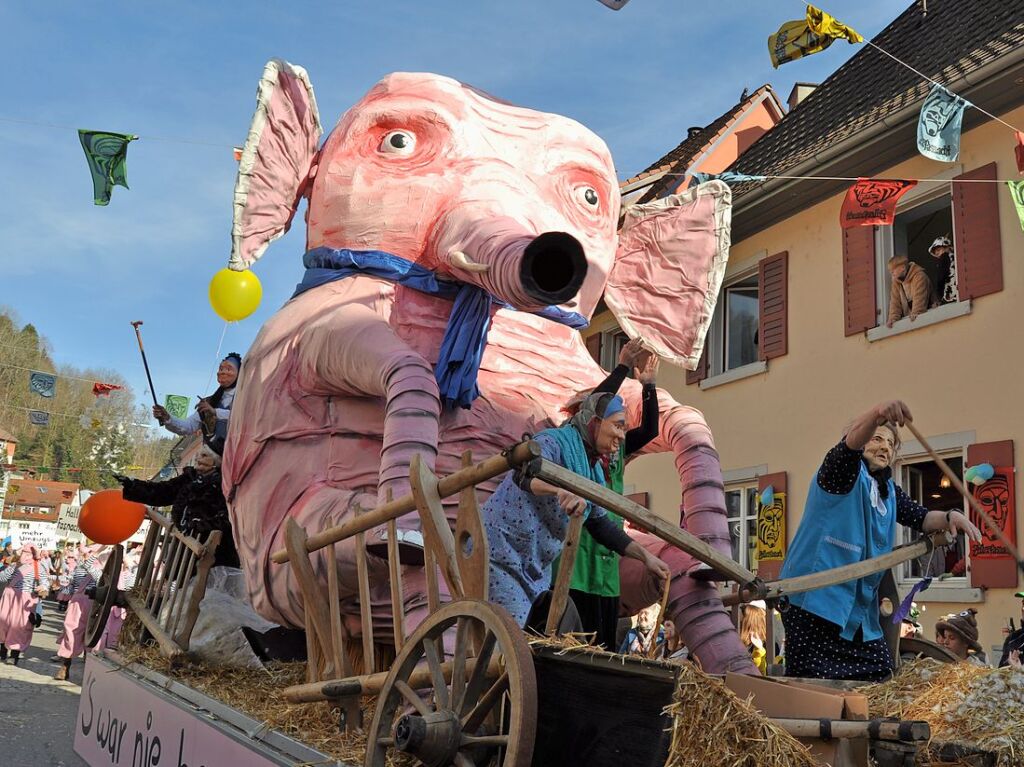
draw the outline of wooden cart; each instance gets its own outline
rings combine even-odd
[[[340,525],[310,534],[291,521],[286,532],[286,549],[273,553],[272,562],[292,567],[303,594],[309,655],[308,682],[285,690],[286,699],[294,703],[330,702],[341,711],[341,727],[365,727],[368,739],[365,767],[382,767],[398,752],[424,765],[525,767],[529,765],[663,765],[667,754],[669,722],[662,709],[672,701],[678,666],[606,653],[566,654],[541,644],[531,647],[528,637],[503,608],[487,600],[488,548],[474,486],[514,468],[569,490],[613,512],[691,554],[740,585],[734,600],[768,599],[773,606],[792,594],[886,570],[932,550],[930,538],[903,546],[884,556],[823,573],[766,583],[707,544],[628,499],[542,458],[537,444],[527,440],[477,465],[466,454],[462,470],[439,479],[416,459],[411,466],[411,494],[354,517]],[[387,672],[355,674],[344,646],[351,643],[340,614],[336,568],[329,567],[327,594],[319,587],[309,555],[355,536],[362,621],[362,669],[373,669],[375,642],[369,611],[369,584],[362,538],[368,530],[387,524],[392,587],[393,640],[397,655]],[[403,626],[401,575],[396,546],[395,519],[416,510],[424,533],[429,615],[408,637]],[[570,520],[544,631],[555,635],[566,607],[582,517]],[[926,723],[836,722],[833,737],[867,736],[912,744],[929,739]],[[372,721],[361,723],[359,701],[368,694],[377,698]],[[460,498],[454,532],[444,514],[442,498]],[[820,731],[816,721],[783,723],[797,734]],[[439,571],[452,598],[442,604]]]

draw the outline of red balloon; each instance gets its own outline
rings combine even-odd
[[[146,508],[143,504],[124,500],[121,489],[108,489],[93,494],[81,508],[78,523],[80,530],[91,540],[101,544],[110,545],[121,543],[127,539],[139,529],[146,515]]]

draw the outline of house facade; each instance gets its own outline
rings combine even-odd
[[[826,451],[840,440],[849,421],[882,400],[905,399],[920,431],[961,478],[967,467],[989,462],[997,476],[974,493],[1018,542],[1024,527],[1018,466],[1024,445],[1024,408],[1020,399],[1024,345],[1018,336],[1024,321],[1024,232],[1003,179],[1020,179],[1014,157],[1014,132],[976,110],[967,110],[958,160],[941,164],[916,153],[917,113],[930,84],[866,46],[745,152],[730,169],[753,175],[839,177],[841,181],[777,179],[734,187],[732,246],[728,269],[700,367],[691,373],[663,366],[659,383],[681,402],[703,410],[713,431],[724,472],[734,556],[766,578],[775,577],[800,520],[808,488]],[[932,0],[925,25],[917,3],[875,38],[876,43],[1010,124],[1024,127],[1024,12],[994,0],[966,4]],[[941,615],[975,607],[986,652],[1001,645],[1008,618],[1020,618],[1016,564],[993,544],[973,549],[962,541],[897,569],[902,593],[929,574],[932,586],[915,598],[927,608],[921,619],[928,639]],[[948,236],[954,255],[956,293],[916,318],[889,323],[890,255],[903,254],[935,278],[933,242]],[[840,228],[840,208],[855,178],[924,179],[900,200],[894,226]],[[907,493],[929,508],[969,510],[922,446],[906,433],[895,477]],[[680,497],[671,455],[639,458],[626,471],[627,491],[648,493],[653,510],[675,519]],[[591,334],[615,334],[614,318],[600,316]],[[771,486],[769,507],[758,499]],[[901,530],[899,543],[913,537]]]
[[[10,535],[19,539],[23,545],[34,545],[40,548],[53,548],[62,538],[58,538],[58,520],[80,507],[80,489],[77,483],[52,482],[24,478],[11,479],[0,520],[0,538]]]

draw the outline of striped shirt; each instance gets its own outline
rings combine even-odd
[[[98,556],[93,555],[88,557],[85,561],[78,564],[72,574],[71,593],[75,595],[83,594],[86,588],[99,581],[102,574],[102,567],[100,566]]]
[[[0,570],[0,584],[5,584],[14,591],[19,591],[23,593],[31,593],[44,583],[45,571],[40,562],[36,561],[21,565],[11,564]]]

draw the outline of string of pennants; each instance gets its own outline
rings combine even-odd
[[[974,108],[1015,132],[1014,154],[1018,173],[1024,174],[1024,132],[957,94],[862,36],[853,29],[813,5],[807,4],[805,18],[786,22],[768,38],[768,48],[773,67],[825,50],[835,41],[845,39],[851,44],[866,43],[932,84],[919,113],[916,142],[919,153],[932,160],[950,163],[958,161],[963,117],[966,108]],[[858,178],[848,191],[840,211],[840,223],[843,228],[893,224],[898,200],[922,179],[886,179]],[[718,178],[728,184],[787,177],[781,176],[754,176],[732,172],[720,174],[693,174],[699,183],[710,178]],[[1024,231],[1024,180],[1006,180],[1021,226]],[[799,177],[810,179],[822,177]]]
[[[120,385],[52,373],[43,372],[8,364],[0,363],[0,367],[23,371],[28,373],[28,387],[31,392],[44,399],[52,399],[56,397],[57,391],[57,378],[64,378],[91,383],[94,397],[108,396],[113,392],[125,388]],[[69,414],[51,414],[49,411],[17,407],[27,411],[30,424],[37,426],[45,426],[49,425],[51,415],[74,417]]]

